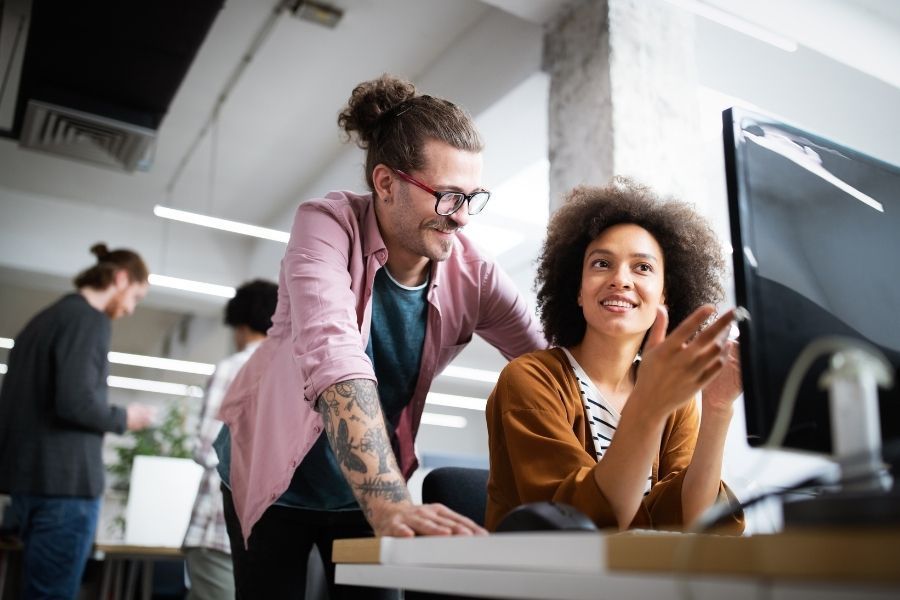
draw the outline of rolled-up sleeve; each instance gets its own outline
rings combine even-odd
[[[295,362],[304,378],[304,398],[312,403],[327,388],[337,382],[352,379],[375,379],[374,369],[364,351],[356,309],[358,290],[353,290],[349,267],[351,262],[364,260],[350,240],[360,232],[352,230],[359,225],[354,221],[342,221],[341,216],[325,209],[326,203],[303,203],[298,209],[282,267],[290,301],[292,346]]]

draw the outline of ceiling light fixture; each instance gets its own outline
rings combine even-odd
[[[421,424],[440,426],[454,428],[465,428],[467,425],[467,420],[463,417],[438,413],[432,413],[426,412],[422,414]]]
[[[773,32],[768,29],[716,6],[708,4],[699,0],[666,0],[671,4],[699,16],[744,34],[788,52],[795,52],[799,46],[796,41],[785,36]]]
[[[203,389],[198,386],[151,380],[114,376],[108,376],[107,381],[107,385],[111,387],[164,394],[179,396],[187,396],[201,399],[204,395]],[[0,363],[0,375],[5,375],[8,371],[8,365]],[[464,421],[462,427],[466,426]]]
[[[324,3],[306,0],[298,0],[291,9],[292,14],[297,18],[330,28],[335,28],[343,16],[343,10]]]
[[[450,365],[444,369],[441,375],[443,376],[485,382],[493,384],[497,382],[499,376],[499,372],[473,368]]]
[[[159,217],[221,230],[280,242],[286,244],[290,236],[289,232],[257,226],[236,221],[228,220],[196,213],[171,208],[160,205],[156,205],[153,210],[154,214]]]
[[[426,400],[426,404],[436,405],[472,410],[485,411],[486,400],[479,398],[438,393],[427,393]]]
[[[204,394],[202,389],[198,386],[159,381],[116,376],[108,376],[107,381],[108,386],[118,388],[172,395],[179,396],[187,396],[195,398],[202,398]]]
[[[108,359],[110,363],[189,373],[204,375],[209,376],[215,371],[215,364],[188,361],[143,355],[115,352],[108,352]]]
[[[172,359],[111,351],[107,354],[110,363],[189,373],[209,376],[215,371],[215,364]],[[14,345],[14,339],[0,337],[0,348],[12,349]]]
[[[149,274],[149,282],[151,285],[216,296],[226,298],[233,298],[236,292],[235,288],[226,286],[167,276],[155,274]]]

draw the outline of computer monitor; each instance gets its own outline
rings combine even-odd
[[[773,118],[734,107],[723,112],[724,144],[737,304],[747,308],[752,318],[740,324],[740,345],[748,442],[756,446],[768,441],[787,374],[799,354],[813,339],[837,334],[863,340],[879,348],[893,366],[896,383],[893,389],[878,392],[883,445],[900,437],[900,169]],[[832,452],[827,390],[820,389],[817,382],[827,366],[827,357],[815,363],[802,382],[783,446],[820,453]]]

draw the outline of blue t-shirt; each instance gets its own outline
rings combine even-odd
[[[391,277],[385,267],[376,272],[373,289],[371,331],[365,352],[372,362],[378,382],[378,389],[388,433],[392,440],[398,417],[412,397],[418,378],[427,320],[427,297],[428,283],[412,288],[400,284]],[[324,432],[314,444],[296,470],[288,490],[275,502],[280,505],[325,510],[358,509],[358,504],[342,473]],[[230,465],[230,435],[224,426],[215,444],[220,460],[218,469],[223,482],[229,484],[228,472]]]

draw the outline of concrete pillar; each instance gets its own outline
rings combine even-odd
[[[706,201],[699,158],[697,87],[693,18],[662,0],[575,0],[546,27],[543,66],[550,76],[549,127],[550,190],[551,212],[557,208],[568,191],[580,184],[603,185],[614,175],[628,175],[653,187],[659,193],[702,204]]]

